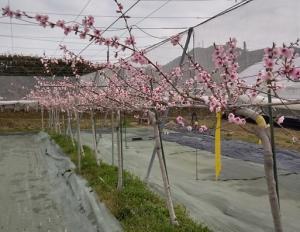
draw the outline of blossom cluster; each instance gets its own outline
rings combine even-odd
[[[232,113],[231,112],[228,116],[228,120],[231,124],[232,123],[239,125],[244,125],[246,124],[246,120],[243,118],[238,117],[236,116]]]

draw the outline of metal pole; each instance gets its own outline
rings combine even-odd
[[[44,131],[44,111],[43,106],[41,106],[41,110],[42,124],[42,131]]]
[[[169,183],[168,171],[167,170],[166,161],[165,157],[164,148],[162,140],[161,131],[160,124],[159,124],[157,111],[155,111],[155,116],[158,129],[159,135],[160,144],[161,148],[161,152],[163,160],[163,162],[165,166],[166,175],[168,183]]]
[[[80,174],[81,171],[81,146],[80,131],[80,116],[78,111],[77,110],[75,111],[77,122],[77,154],[78,170]]]
[[[196,180],[200,179],[198,177],[198,153],[196,148]]]
[[[109,63],[109,55],[110,57],[109,52],[109,46],[107,46],[107,63]]]
[[[187,37],[185,45],[183,51],[180,61],[179,65],[181,66],[183,64],[186,52],[187,51],[191,36],[193,31],[193,27],[189,28]]]
[[[153,163],[155,159],[157,149],[156,145],[153,150],[153,151],[150,161],[147,171],[146,178],[145,176],[144,182],[145,182],[147,183],[149,179],[151,170],[152,170]]]
[[[280,206],[279,191],[278,180],[277,167],[276,152],[275,147],[274,130],[274,125],[273,116],[272,107],[270,104],[268,107],[269,118],[270,130],[270,136],[273,158],[274,180],[275,178],[276,190],[278,199],[278,203]],[[268,103],[272,103],[272,100],[271,91],[269,88],[268,93]]]
[[[124,127],[124,131],[125,141],[125,148],[128,149],[127,139],[127,135],[126,122],[126,115],[124,111],[123,119],[124,118],[123,120],[124,124],[123,122]]]
[[[121,111],[120,114],[120,123],[119,121],[120,125],[119,124],[120,132],[120,137],[121,153],[121,157],[122,173],[122,179],[123,179],[122,183],[124,186],[124,156],[123,141],[123,132],[122,125],[124,121],[123,122],[124,118],[122,116]]]
[[[112,165],[114,165],[114,113],[112,110],[111,117],[111,122],[112,136]]]

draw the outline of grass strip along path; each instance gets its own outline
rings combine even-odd
[[[93,151],[88,147],[84,146],[85,155],[82,159],[81,175],[87,180],[89,184],[98,195],[100,200],[105,203],[107,207],[111,212],[121,223],[124,231],[129,232],[212,232],[207,228],[193,221],[188,215],[184,207],[177,205],[175,210],[179,224],[179,226],[172,226],[169,221],[169,214],[164,201],[158,195],[154,193],[137,177],[126,171],[125,170],[124,177],[125,177],[124,188],[122,191],[117,191],[117,167],[101,162],[100,167],[97,163],[93,155]],[[77,162],[76,146],[73,146],[70,138],[65,136],[54,134],[50,134],[51,138],[60,146],[64,153],[70,157],[75,165]]]

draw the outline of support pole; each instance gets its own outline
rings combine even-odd
[[[191,36],[193,32],[193,27],[191,27],[188,29],[188,33],[185,45],[183,51],[180,61],[179,65],[181,66],[183,64],[187,49],[188,49],[188,44],[189,46]]]
[[[153,150],[149,164],[147,171],[146,178],[145,176],[144,182],[147,183],[148,183],[150,175],[153,165],[154,159],[155,161],[156,151],[157,150],[156,145]]]
[[[127,131],[126,127],[127,129],[126,124],[126,115],[124,111],[123,119],[124,133],[125,139],[124,137],[125,141],[125,148],[128,149],[127,138]]]
[[[41,111],[42,125],[42,131],[44,131],[44,110],[42,105],[41,107]]]
[[[98,164],[99,164],[97,149],[97,141],[96,134],[95,121],[95,117],[93,109],[91,111],[91,117],[92,131],[93,143],[93,147],[95,159],[96,159]]]
[[[71,119],[71,115],[69,110],[67,110],[67,115],[68,119],[67,119],[68,121],[67,130],[66,134],[70,136],[71,138],[71,139],[73,146],[75,145],[74,140],[73,131],[72,133]]]
[[[160,147],[163,160],[166,172],[167,180],[169,184],[169,180],[168,173],[166,163],[164,148],[162,140],[161,131],[161,127],[160,123],[158,119],[158,115],[156,111],[155,112],[155,117],[156,123],[157,121],[159,135]]]
[[[112,140],[111,138],[112,142],[112,165],[114,165],[114,159],[115,161],[114,156],[114,113],[112,110],[111,115],[111,128],[112,132],[111,136],[112,134]]]
[[[117,124],[118,122],[117,131],[117,139],[118,157],[118,177],[117,190],[120,191],[123,189],[123,164],[122,149],[121,136],[122,138],[121,131],[121,123],[120,116],[120,112],[118,109],[117,114]]]
[[[196,180],[199,180],[198,175],[198,149],[196,149]]]
[[[273,161],[274,177],[276,186],[276,190],[278,201],[279,206],[280,204],[279,192],[278,179],[277,166],[276,153],[275,144],[274,133],[274,129],[273,112],[272,107],[270,104],[268,107],[269,118],[270,130],[270,139],[272,151],[273,157]],[[268,103],[271,104],[272,102],[271,90],[269,88],[268,93]]]
[[[64,112],[62,112],[62,122],[63,134],[66,135],[66,131],[65,120]]]
[[[80,174],[81,171],[81,145],[80,130],[80,118],[79,113],[77,110],[75,111],[77,123],[77,156],[78,168]]]
[[[52,110],[48,109],[48,127],[50,131],[51,129],[51,111]]]
[[[60,116],[60,112],[61,111],[57,110],[57,118],[58,130],[59,134],[63,134],[61,133],[61,129]]]
[[[158,158],[161,172],[163,181],[164,188],[166,196],[166,200],[169,213],[170,219],[172,225],[179,225],[179,224],[176,217],[172,199],[171,195],[171,191],[170,186],[167,175],[166,168],[161,151],[161,145],[159,131],[159,126],[157,121],[156,120],[156,116],[152,112],[149,114],[153,114],[152,117],[152,124],[154,128],[154,135],[156,147],[156,151]]]

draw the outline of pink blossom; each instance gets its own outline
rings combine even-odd
[[[294,53],[294,49],[293,48],[281,47],[279,51],[281,55],[287,58],[291,58],[292,57]]]
[[[129,45],[135,45],[136,44],[135,39],[135,37],[133,36],[129,36],[131,37],[127,37],[125,41],[125,45],[131,46]]]
[[[14,14],[13,11],[11,11],[9,6],[4,7],[6,8],[2,8],[2,13],[3,11],[2,15],[4,16],[7,16],[12,18]]]
[[[111,42],[111,39],[110,38],[106,38],[104,41],[104,43],[106,46],[110,46]]]
[[[298,138],[294,136],[292,138],[292,142],[295,143],[298,141]]]
[[[243,118],[237,117],[232,113],[231,112],[228,116],[228,120],[231,124],[232,123],[239,125],[244,125],[246,124],[246,120]]]
[[[41,21],[42,17],[42,15],[38,14],[36,14],[35,18],[37,21]]]
[[[273,60],[269,58],[265,58],[264,61],[264,66],[267,68],[272,69],[274,65]]]
[[[139,63],[139,64],[143,65],[148,63],[148,61],[145,57],[143,53],[144,52],[134,52],[134,53],[131,60],[135,63]]]
[[[191,126],[187,126],[186,128],[190,133],[192,131],[192,127]]]
[[[183,117],[182,116],[178,116],[176,119],[177,124],[178,123],[183,121]]]
[[[282,116],[277,119],[277,124],[279,124],[279,125],[283,123],[284,119],[285,119],[284,116]]]
[[[118,13],[122,13],[123,7],[124,6],[120,3],[117,3],[118,6],[118,10],[115,11]]]
[[[182,76],[182,72],[180,67],[175,67],[173,70],[173,74],[174,72],[175,76],[179,77]]]
[[[64,28],[65,22],[64,20],[59,20],[56,22],[56,26],[63,28]]]
[[[202,133],[207,131],[208,129],[205,125],[201,125],[200,129],[199,127],[199,132]]]
[[[73,27],[73,29],[76,33],[78,31],[79,27],[79,25],[78,24],[74,24]]]
[[[95,21],[93,16],[89,15],[87,18],[86,26],[91,27],[92,27]]]
[[[292,79],[295,80],[299,80],[300,78],[300,68],[293,68],[291,74]]]
[[[22,15],[21,11],[19,10],[17,10],[17,12],[16,10],[14,14],[17,19],[20,19]]]
[[[65,28],[64,26],[64,34],[67,35],[72,31],[72,28],[70,26],[66,26]]]
[[[175,46],[179,44],[181,38],[179,34],[176,35],[172,37],[171,38],[171,42],[173,46]]]
[[[263,74],[262,72],[262,77],[264,81],[270,81],[274,80],[273,74],[270,72],[264,72]]]
[[[94,32],[94,36],[99,37],[101,35],[101,31],[97,29],[95,29]]]
[[[178,124],[183,127],[185,126],[184,122],[179,122]]]
[[[234,121],[235,115],[232,113],[231,112],[228,116],[228,121],[231,123],[235,122]]]
[[[236,124],[240,125],[241,123],[241,119],[239,117],[235,117],[234,122]]]
[[[245,125],[246,123],[246,119],[242,118],[241,121],[241,125]]]
[[[82,32],[79,34],[80,39],[85,39],[86,37],[86,33]]]

